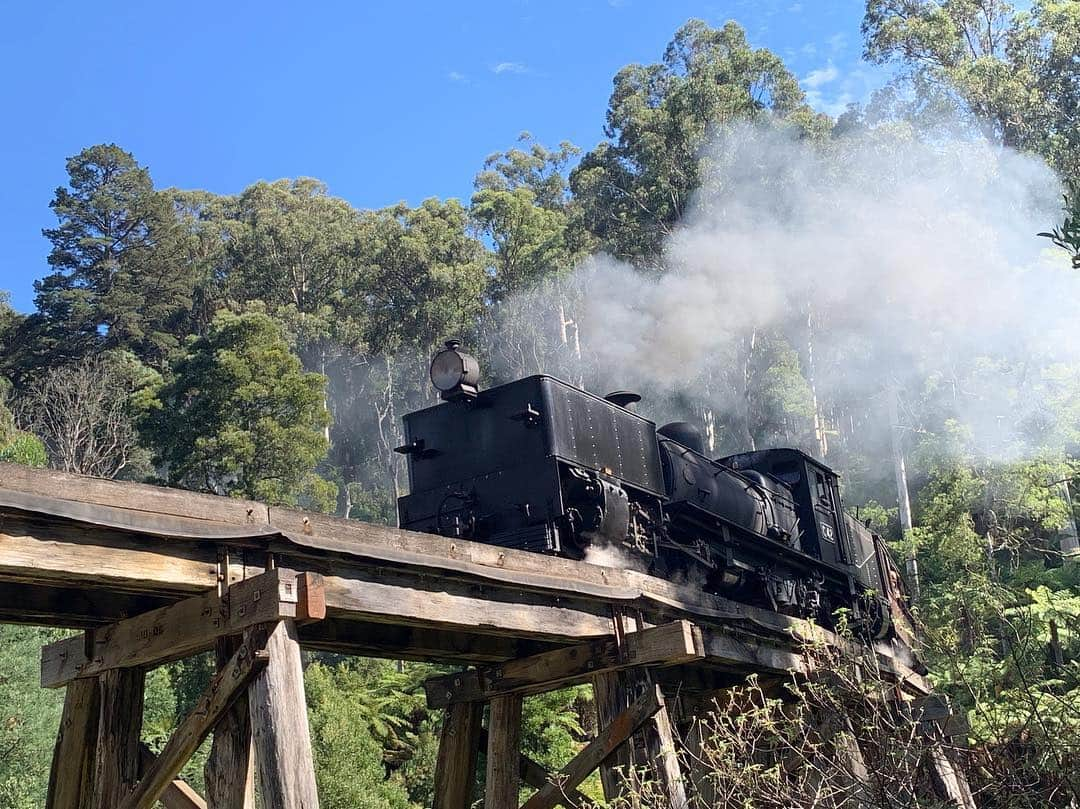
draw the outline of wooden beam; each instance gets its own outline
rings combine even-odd
[[[269,521],[269,508],[258,502],[198,493],[179,489],[91,477],[47,469],[37,469],[3,462],[0,466],[0,489],[62,499],[74,502],[99,505],[130,511],[133,516],[145,519],[160,515],[178,517],[204,523],[222,523],[237,526],[265,527]]]
[[[667,809],[689,809],[685,783],[676,747],[675,734],[669,711],[666,702],[661,702],[660,708],[646,722],[644,732],[646,743],[646,755],[665,798]],[[660,692],[660,686],[649,686],[653,690]]]
[[[208,809],[254,809],[254,753],[252,744],[248,697],[245,689],[236,699],[214,728],[211,750],[204,768],[204,778]],[[215,654],[218,671],[222,671],[241,644],[240,639],[228,637],[217,638],[215,646]]]
[[[776,673],[807,673],[807,658],[800,652],[798,643],[783,645],[764,639],[718,628],[703,632],[705,661],[711,665],[729,667],[737,670]]]
[[[578,788],[585,778],[661,708],[663,701],[658,688],[654,687],[641,696],[628,708],[617,716],[555,776],[556,780],[539,790],[522,805],[522,809],[552,809],[560,803],[562,792]]]
[[[101,806],[117,806],[121,809],[151,809],[219,719],[253,678],[265,669],[269,658],[265,648],[267,629],[250,630],[244,642],[226,666],[216,675],[189,714],[179,725],[161,752],[147,769],[136,787],[124,798]]]
[[[0,537],[0,576],[11,581],[58,583],[64,586],[82,585],[139,591],[174,593],[196,592],[214,587],[217,581],[217,557],[214,548],[196,543],[145,539],[129,532],[95,526],[88,527],[72,523],[50,521],[12,514],[4,516]]]
[[[293,617],[301,610],[307,613],[307,605],[301,607],[297,573],[278,569],[233,585],[224,597],[212,592],[197,596],[94,630],[88,641],[81,636],[75,636],[45,646],[42,651],[41,685],[48,688],[59,687],[78,677],[87,677],[115,668],[158,665],[203,651],[211,647],[218,636],[241,633],[247,627]],[[321,578],[314,574],[300,574],[310,580],[303,590],[307,597],[321,592]]]
[[[469,809],[476,783],[477,756],[482,732],[482,717],[483,707],[481,703],[458,703],[448,707],[444,716],[435,768],[435,793],[433,809]]]
[[[95,772],[95,793],[97,804],[102,807],[116,807],[138,781],[141,761],[140,752],[140,741],[144,707],[145,672],[140,668],[108,670],[99,677],[101,714],[99,726]]]
[[[510,634],[516,637],[559,640],[583,640],[611,635],[610,607],[598,601],[555,599],[550,595],[494,586],[483,586],[441,577],[419,577],[414,573],[354,568],[349,577],[324,573],[328,614],[449,630],[466,628],[475,633]]]
[[[493,698],[490,703],[486,768],[485,809],[509,809],[517,804],[520,786],[520,758],[522,697],[516,693]]]
[[[319,803],[315,779],[299,646],[294,621],[284,620],[278,624],[267,641],[269,664],[255,679],[249,691],[249,708],[261,795],[264,809],[318,809]]]
[[[653,627],[625,635],[621,646],[613,639],[600,640],[559,649],[478,669],[428,679],[424,684],[429,707],[442,708],[452,702],[467,701],[487,701],[498,695],[513,693],[529,694],[551,690],[574,682],[583,681],[602,672],[645,665],[666,666],[700,660],[705,656],[700,632],[689,621],[676,621],[661,626]]]
[[[175,778],[166,786],[158,800],[165,809],[207,809],[207,803],[191,786],[181,779]],[[144,743],[140,745],[141,768],[143,775],[156,759],[154,754]]]
[[[93,794],[94,764],[100,714],[100,698],[99,685],[96,678],[74,682],[68,686],[53,756],[45,809],[85,809],[90,806]]]

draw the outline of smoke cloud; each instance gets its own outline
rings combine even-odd
[[[906,126],[884,127],[816,145],[775,129],[747,126],[728,131],[703,156],[704,182],[683,221],[663,245],[664,273],[650,275],[603,255],[587,260],[566,287],[572,288],[583,358],[579,376],[597,392],[631,386],[653,397],[645,411],[679,417],[689,395],[732,407],[741,367],[756,335],[779,334],[798,355],[803,373],[826,400],[854,402],[879,397],[886,385],[899,384],[913,400],[931,388],[953,386],[949,407],[974,428],[986,452],[1005,454],[1019,424],[1039,411],[1046,393],[1042,372],[1056,364],[1080,362],[1080,278],[1046,240],[1035,235],[1060,217],[1060,183],[1042,161],[977,140],[959,141],[916,137]],[[518,309],[533,311],[543,308],[517,302]]]

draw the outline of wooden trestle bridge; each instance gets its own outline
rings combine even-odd
[[[742,679],[749,673],[780,675],[807,669],[798,641],[804,623],[637,573],[212,496],[0,464],[0,621],[79,628],[86,631],[42,649],[41,685],[67,688],[48,792],[48,809],[150,809],[158,800],[169,809],[252,809],[256,777],[265,809],[318,809],[302,679],[300,647],[367,656],[461,664],[466,670],[427,682],[428,703],[446,711],[437,763],[435,804],[438,809],[466,809],[474,798],[477,756],[486,750],[485,809],[516,808],[521,782],[536,789],[525,807],[581,806],[577,785],[599,766],[606,793],[616,791],[615,767],[635,761],[649,765],[674,807],[685,807],[694,774],[682,774],[675,748],[677,704]],[[519,752],[522,697],[579,682],[591,682],[596,692],[600,731],[558,774],[549,774]],[[206,650],[215,650],[219,670],[200,700],[156,757],[140,744],[144,674],[149,668]],[[926,697],[930,688],[904,649],[882,643],[875,649],[883,670],[912,698]],[[184,763],[212,731],[205,798],[176,778]],[[964,784],[943,754],[934,766],[947,794],[960,806],[974,806]]]

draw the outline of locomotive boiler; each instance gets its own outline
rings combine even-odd
[[[641,397],[623,390],[601,397],[546,375],[532,376],[481,391],[477,362],[452,341],[432,360],[431,377],[444,402],[404,416],[406,443],[397,450],[407,456],[410,493],[397,501],[402,528],[584,560],[593,549],[617,550],[627,566],[694,585],[743,602],[833,625],[837,610],[844,609],[857,632],[882,638],[892,633],[895,608],[902,601],[899,576],[880,538],[842,509],[837,473],[798,449],[768,449],[714,459],[707,457],[700,430],[684,421],[658,427],[632,408]]]

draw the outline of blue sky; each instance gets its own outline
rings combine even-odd
[[[234,194],[258,179],[314,175],[357,207],[381,207],[402,200],[414,204],[429,196],[469,198],[474,175],[488,154],[511,146],[524,129],[550,145],[566,138],[587,149],[600,140],[613,74],[629,62],[657,62],[676,28],[693,16],[717,25],[734,18],[746,28],[753,44],[777,51],[800,78],[814,106],[834,114],[884,82],[883,72],[860,61],[862,2],[835,0],[735,0],[715,3],[674,0],[483,0],[476,2],[201,2],[126,3],[110,0],[89,3],[11,0],[0,11],[0,98],[7,122],[0,129],[0,151],[6,158],[5,180],[0,186],[0,283],[20,311],[33,310],[33,280],[47,272],[48,244],[39,232],[56,221],[48,207],[55,187],[65,182],[64,160],[92,143],[117,142],[150,169],[155,184]]]

